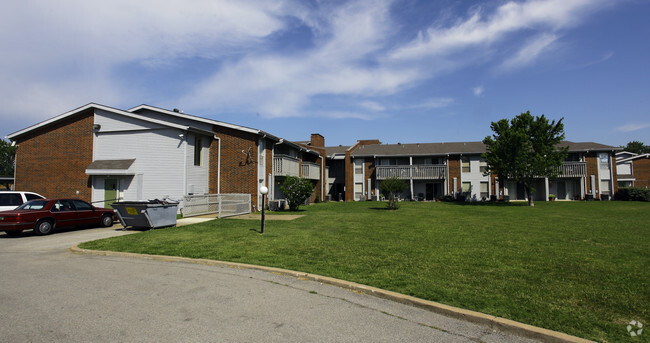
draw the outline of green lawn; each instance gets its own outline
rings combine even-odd
[[[531,208],[522,203],[498,204],[403,203],[398,211],[385,211],[385,203],[360,202],[356,203],[322,203],[300,208],[305,217],[290,221],[267,221],[264,235],[259,235],[259,221],[224,219],[191,226],[150,231],[82,244],[83,248],[213,259],[271,266],[335,277],[498,316],[599,341],[630,341],[625,325],[633,319],[650,326],[650,203],[628,202],[542,202]],[[641,336],[633,339],[637,342],[650,342],[650,329]]]

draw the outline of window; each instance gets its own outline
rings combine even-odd
[[[486,161],[481,161],[479,162],[480,172],[483,174],[487,174],[487,172],[488,166]]]
[[[601,180],[600,187],[600,194],[610,194],[610,184],[609,180]]]
[[[599,153],[598,155],[600,163],[600,168],[603,169],[608,169],[609,167],[609,154],[607,153]]]
[[[363,196],[363,184],[361,183],[355,183],[355,188],[354,186],[355,194],[355,199],[360,200],[365,200]]]
[[[480,195],[481,199],[486,200],[488,199],[489,195],[489,191],[488,182],[480,182]]]
[[[82,210],[92,210],[93,208],[91,205],[83,201],[77,200],[73,200],[73,203],[77,210],[81,211]]]
[[[462,182],[461,187],[461,192],[466,195],[470,195],[471,191],[471,183],[469,182]]]
[[[26,193],[24,194],[27,200],[27,201],[39,199],[43,199],[43,197],[39,195],[30,193]]]
[[[8,193],[6,194],[0,194],[0,206],[13,206],[15,207],[21,205],[23,202],[20,194],[16,193]]]
[[[194,165],[197,166],[201,166],[202,162],[202,139],[196,135],[195,139],[194,150]]]
[[[464,156],[462,157],[461,158],[461,170],[463,173],[467,173],[471,172],[470,162],[469,157],[465,156]]]

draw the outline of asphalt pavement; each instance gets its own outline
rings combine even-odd
[[[66,231],[47,236],[34,236],[29,231],[16,238],[0,234],[0,342],[407,342],[534,342],[536,341],[407,305],[317,282],[264,271],[117,256],[101,256],[70,253],[67,249],[80,242],[130,233],[116,227]]]

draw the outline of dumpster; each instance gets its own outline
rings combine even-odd
[[[147,201],[126,201],[116,202],[111,205],[123,225],[124,229],[128,227],[137,228],[148,228],[152,229],[172,226],[176,226],[177,211],[178,203],[173,201],[156,199]]]

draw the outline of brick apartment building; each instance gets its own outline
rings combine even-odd
[[[616,154],[616,164],[617,176],[619,187],[637,187],[650,188],[650,154],[637,154],[623,151]]]
[[[167,197],[181,200],[185,195],[202,194],[242,193],[251,195],[253,208],[258,208],[262,198],[259,189],[263,184],[270,188],[269,199],[280,198],[282,194],[277,186],[287,175],[307,177],[315,182],[313,199],[323,196],[322,170],[326,167],[319,151],[324,147],[324,137],[313,133],[311,141],[299,144],[288,141],[264,131],[185,114],[177,110],[167,110],[145,105],[126,110],[91,103],[6,136],[16,144],[15,189],[33,191],[48,197],[74,197],[107,205],[116,199],[127,200],[141,200]]]
[[[484,175],[488,164],[480,157],[487,149],[482,142],[429,143],[409,144],[382,144],[377,140],[362,140],[351,146],[325,147],[327,162],[327,193],[331,199],[348,201],[380,198],[379,184],[388,177],[397,177],[408,182],[409,188],[400,196],[404,199],[417,200],[433,200],[444,196],[461,197],[471,200],[487,200],[494,199],[527,200],[523,186],[508,180],[500,180],[494,175]],[[548,200],[551,193],[559,200],[569,200],[590,198],[599,199],[611,199],[618,189],[617,175],[615,169],[615,154],[620,148],[589,142],[580,143],[564,141],[559,146],[569,146],[569,154],[560,169],[561,175],[556,179],[539,178],[534,186],[536,189],[535,200]]]

